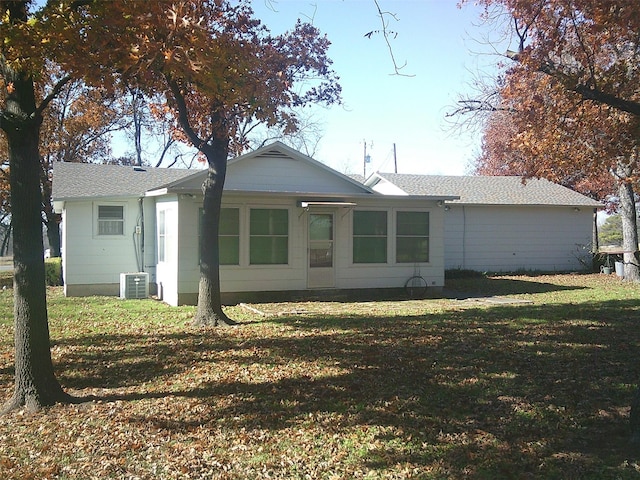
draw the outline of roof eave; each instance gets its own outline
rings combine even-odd
[[[591,204],[569,203],[560,204],[530,203],[493,203],[481,202],[459,201],[454,201],[450,205],[468,206],[504,207],[544,207],[577,208],[591,208],[596,209],[605,208],[605,204]]]

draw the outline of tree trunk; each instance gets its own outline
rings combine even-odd
[[[49,175],[49,170],[51,163],[47,162],[43,162],[44,164],[41,168],[42,203],[46,229],[47,237],[49,245],[51,257],[61,257],[61,241],[59,224],[60,226],[61,216],[55,213],[52,198],[52,181]]]
[[[636,213],[635,198],[632,184],[621,178],[619,185],[620,212],[622,223],[624,262],[624,280],[640,282],[638,251],[637,217]],[[640,384],[635,393],[631,404],[630,417],[631,443],[636,447],[640,446]],[[619,170],[623,170],[620,166]]]
[[[622,222],[623,244],[624,277],[626,281],[640,282],[640,273],[638,257],[638,244],[637,221],[634,191],[631,182],[627,181],[628,174],[619,177],[619,189],[620,213]],[[623,170],[622,166],[619,170]]]
[[[209,165],[207,178],[203,184],[203,210],[200,241],[201,262],[197,313],[194,321],[195,325],[210,326],[229,326],[237,324],[227,317],[222,308],[220,290],[219,263],[219,224],[222,195],[226,174],[228,147],[228,139],[215,139],[212,144],[202,148],[203,153],[205,153]]]
[[[4,230],[3,235],[2,241],[0,247],[0,256],[6,256],[9,251],[9,244],[11,239],[12,231],[12,227],[10,222],[9,224],[7,224]]]
[[[9,158],[14,257],[15,387],[13,396],[5,405],[3,411],[25,406],[29,409],[35,409],[58,402],[68,401],[72,398],[64,392],[55,376],[51,358],[47,311],[42,229],[39,142],[40,118],[36,111],[33,81],[5,66],[3,74],[6,84],[12,83],[13,91],[8,95],[2,117],[2,128],[7,135]]]
[[[54,258],[61,257],[61,247],[60,224],[60,215],[52,212],[51,214],[47,213],[46,228],[47,237],[50,249],[50,257]]]

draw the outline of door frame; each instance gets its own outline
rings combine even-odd
[[[335,288],[335,270],[336,250],[335,246],[336,242],[336,223],[335,212],[321,211],[316,212],[309,212],[307,222],[307,253],[306,257],[307,273],[307,288],[312,289],[331,288]],[[311,223],[314,217],[326,217],[330,218],[331,224],[330,233],[331,238],[327,239],[311,239]],[[312,266],[313,252],[323,251],[322,244],[330,243],[330,248],[329,259],[332,265],[328,266]]]

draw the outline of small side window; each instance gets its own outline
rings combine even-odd
[[[98,235],[124,235],[124,207],[120,205],[99,205],[98,208],[98,230],[97,228]]]

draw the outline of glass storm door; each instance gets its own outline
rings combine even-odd
[[[334,286],[334,216],[330,213],[309,213],[308,276],[308,288],[330,288]]]

